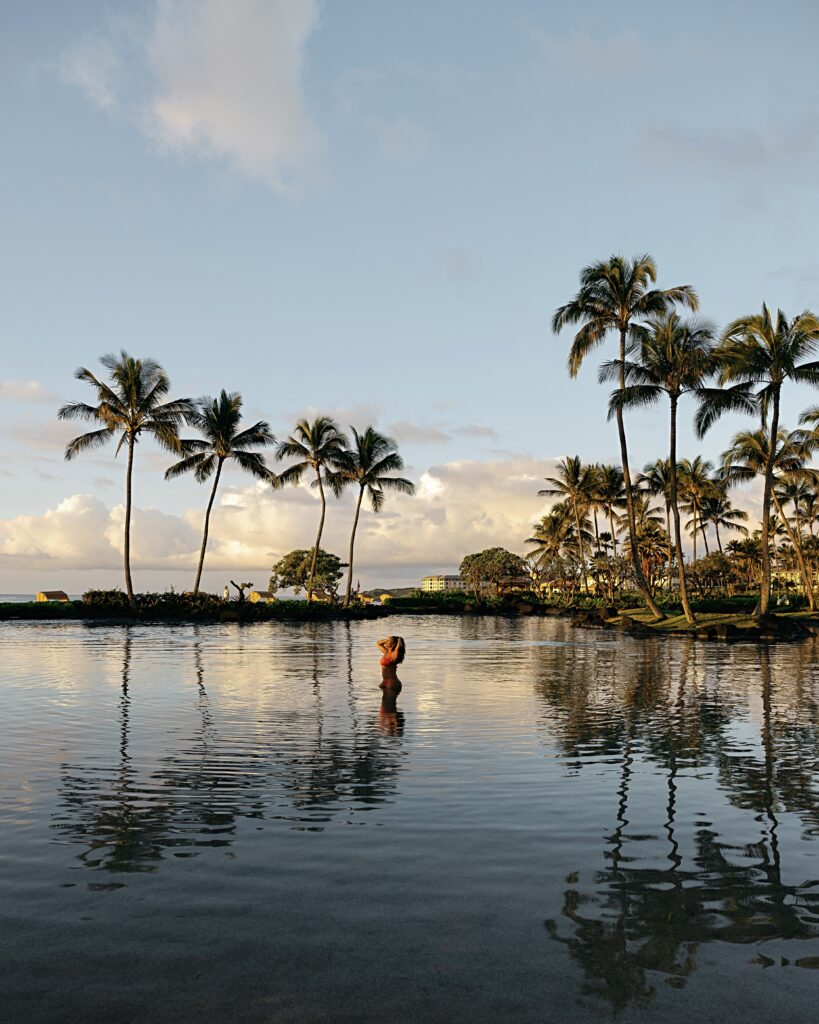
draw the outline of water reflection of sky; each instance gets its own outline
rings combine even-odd
[[[386,630],[383,622],[305,626],[174,628],[4,624],[0,629],[0,846],[19,935],[32,937],[48,919],[66,922],[53,949],[42,948],[32,966],[59,974],[58,958],[74,949],[70,921],[89,917],[140,961],[135,913],[142,907],[169,909],[174,920],[207,913],[210,942],[234,958],[232,906],[243,905],[281,988],[309,982],[332,1003],[333,971],[316,963],[314,950],[333,935],[351,964],[393,942],[414,950],[418,969],[435,972],[442,956],[449,966],[439,993],[472,988],[457,1014],[477,1013],[483,999],[516,986],[508,1019],[534,1020],[545,1001],[568,1021],[611,1012],[673,1020],[719,998],[728,979],[766,1020],[786,983],[799,1021],[803,977],[811,977],[819,911],[817,856],[817,676],[815,643],[772,647],[704,645],[682,639],[659,643],[573,630],[564,621],[407,618],[388,622],[408,638],[399,714],[382,711],[375,640]],[[397,967],[387,969],[394,1018],[409,1019],[424,1009]],[[194,958],[183,931],[169,925],[160,944]],[[271,899],[278,909],[276,926],[257,933]],[[360,1017],[355,982],[340,1005]],[[293,969],[288,948],[313,966]]]

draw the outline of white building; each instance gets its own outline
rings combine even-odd
[[[425,592],[460,591],[466,589],[465,583],[459,575],[437,575],[423,577],[421,581],[421,590]]]

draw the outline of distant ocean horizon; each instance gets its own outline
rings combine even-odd
[[[30,602],[34,601],[36,597],[36,593],[28,593],[24,594],[0,594],[0,603],[15,603]],[[70,600],[80,600],[82,595],[68,594]]]

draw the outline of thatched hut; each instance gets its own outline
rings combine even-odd
[[[70,598],[64,591],[41,591],[36,594],[35,602],[69,602]]]

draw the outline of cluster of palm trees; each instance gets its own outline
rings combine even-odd
[[[117,438],[116,455],[124,448],[127,452],[125,517],[123,552],[126,590],[131,607],[135,606],[130,561],[133,466],[136,446],[141,436],[149,436],[178,459],[164,473],[167,480],[189,473],[201,484],[212,479],[193,591],[199,591],[208,540],[211,513],[224,467],[229,462],[274,488],[300,483],[307,474],[320,494],[320,516],[307,587],[308,602],[313,597],[316,563],[326,516],[326,487],[338,497],[347,486],[357,488],[355,512],[350,538],[345,608],[351,601],[355,538],[364,496],[375,513],[382,509],[387,491],[412,494],[415,486],[408,479],[392,475],[405,467],[395,441],[369,426],[361,432],[351,427],[352,441],[330,416],[298,421],[292,434],[279,445],[265,420],[244,427],[241,422],[242,399],[239,393],[222,391],[218,398],[168,399],[171,381],[155,360],[134,358],[124,351],[117,355],[105,355],[100,361],[109,374],[106,381],[82,366],[74,376],[94,389],[95,403],[71,402],[59,408],[58,418],[95,423],[96,428],[69,441],[64,454],[69,461],[81,453],[93,451]],[[267,465],[263,449],[274,448],[275,458],[297,460],[278,474]],[[186,439],[179,435],[184,424],[196,430],[200,436]]]
[[[555,312],[552,324],[555,334],[570,325],[577,327],[568,358],[569,374],[575,377],[588,354],[612,334],[619,342],[618,357],[600,365],[599,380],[615,382],[608,413],[616,421],[621,455],[627,544],[634,580],[655,617],[662,618],[641,551],[639,529],[647,508],[629,469],[625,414],[630,409],[669,401],[669,439],[666,482],[660,487],[669,513],[668,533],[677,567],[681,603],[688,621],[693,623],[682,547],[680,465],[677,454],[677,419],[680,400],[690,395],[696,402],[695,428],[700,438],[725,412],[739,412],[755,417],[759,428],[736,435],[715,481],[702,463],[695,469],[703,484],[687,483],[692,535],[695,539],[707,521],[708,507],[726,523],[740,521],[716,512],[715,503],[724,507],[728,484],[762,476],[763,488],[760,540],[761,558],[760,594],[756,614],[765,615],[770,607],[772,503],[785,525],[777,488],[788,486],[815,487],[814,471],[807,465],[819,439],[819,409],[810,409],[802,416],[802,430],[790,433],[782,429],[780,415],[783,386],[793,381],[819,385],[819,363],[811,359],[819,345],[819,316],[807,310],[789,319],[781,310],[774,316],[764,304],[761,313],[737,318],[720,333],[709,320],[682,316],[679,309],[696,314],[699,299],[690,284],[664,289],[656,288],[657,268],[649,254],[630,259],[617,255],[582,269],[578,293]],[[788,525],[806,592],[813,609],[813,588],[799,534]],[[571,510],[582,558],[581,524],[576,500]]]

